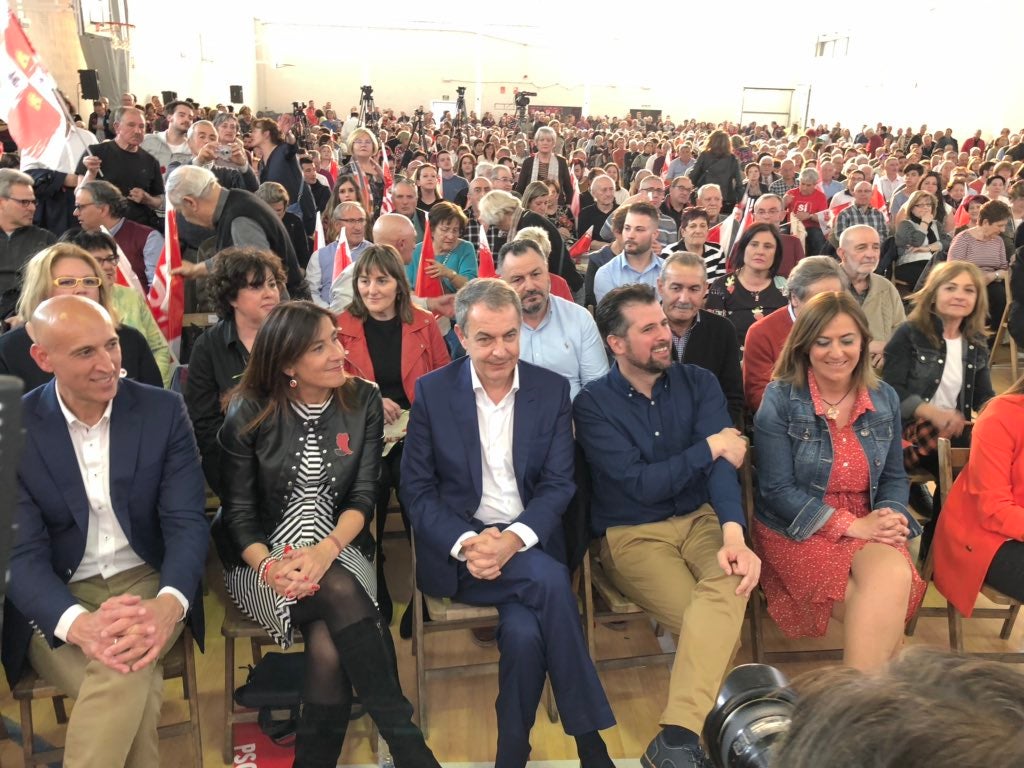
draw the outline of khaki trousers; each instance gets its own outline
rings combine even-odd
[[[725,574],[717,560],[717,554],[723,545],[721,526],[711,506],[706,503],[689,515],[654,523],[608,528],[600,550],[602,565],[617,588],[651,615],[661,625],[680,637],[671,673],[668,702],[661,716],[661,724],[682,726],[699,734],[739,645],[747,599],[734,594],[741,577]]]
[[[65,768],[91,768],[125,766],[132,768],[152,768],[160,764],[157,728],[159,721],[163,690],[163,669],[159,661],[139,671],[123,674],[113,670],[100,662],[89,660],[78,646],[64,644],[53,650],[37,632],[32,639],[29,650],[29,660],[36,673],[75,701],[67,728],[64,764]],[[129,593],[151,600],[159,590],[159,574],[148,566],[139,566],[108,579],[98,576],[68,585],[70,591],[83,607],[91,611],[97,609],[109,597]],[[177,639],[183,627],[179,624],[163,649],[161,660]]]

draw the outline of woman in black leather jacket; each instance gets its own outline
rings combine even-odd
[[[297,730],[295,766],[303,768],[334,766],[340,754],[351,708],[353,686],[390,747],[396,766],[439,766],[411,719],[412,707],[401,692],[389,628],[382,623],[375,601],[374,546],[367,527],[374,508],[383,437],[382,399],[376,385],[344,374],[344,349],[338,340],[335,316],[310,302],[296,302],[275,307],[257,334],[247,368],[220,430],[223,514],[214,532],[229,594],[243,612],[266,629],[284,647],[291,643],[293,625],[302,630],[307,653],[302,712]]]

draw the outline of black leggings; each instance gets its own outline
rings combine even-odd
[[[1019,601],[1024,601],[1024,542],[1014,540],[1010,540],[1001,545],[995,554],[987,572],[985,582],[1001,592]]]
[[[343,668],[334,639],[342,630],[364,619],[378,617],[377,609],[355,576],[336,561],[321,578],[319,591],[297,602],[291,609],[292,620],[301,630],[305,642],[306,661],[303,700],[308,703],[326,705],[338,705],[351,702],[352,686]]]

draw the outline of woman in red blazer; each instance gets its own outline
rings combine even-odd
[[[364,251],[353,268],[353,300],[348,309],[338,317],[339,337],[347,352],[345,367],[347,373],[376,382],[382,394],[385,425],[398,424],[406,416],[414,398],[415,381],[421,376],[447,364],[450,360],[446,345],[431,314],[412,305],[410,288],[403,263],[397,251],[389,245],[375,245]],[[378,604],[385,619],[391,620],[392,604],[384,576],[381,545],[392,488],[398,490],[403,441],[399,440],[382,459],[376,507]],[[404,508],[401,508],[406,531],[410,529]]]
[[[977,419],[973,430],[970,460],[953,485],[937,525],[934,544],[935,582],[941,593],[965,616],[971,615],[978,592],[984,582],[1014,598],[1024,600],[1024,450],[1024,376],[1005,393],[989,401]]]

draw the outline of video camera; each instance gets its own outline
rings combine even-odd
[[[538,94],[534,92],[519,91],[515,97],[515,105],[520,108],[526,108],[530,103],[530,97],[536,97]]]
[[[304,120],[306,116],[305,112],[307,107],[307,103],[294,101],[292,102],[293,110],[293,116],[298,120]]]
[[[702,735],[711,761],[716,768],[768,768],[779,743],[789,729],[797,697],[784,674],[773,667],[762,664],[746,664],[734,668],[726,677],[719,692],[714,706],[706,718]]]

